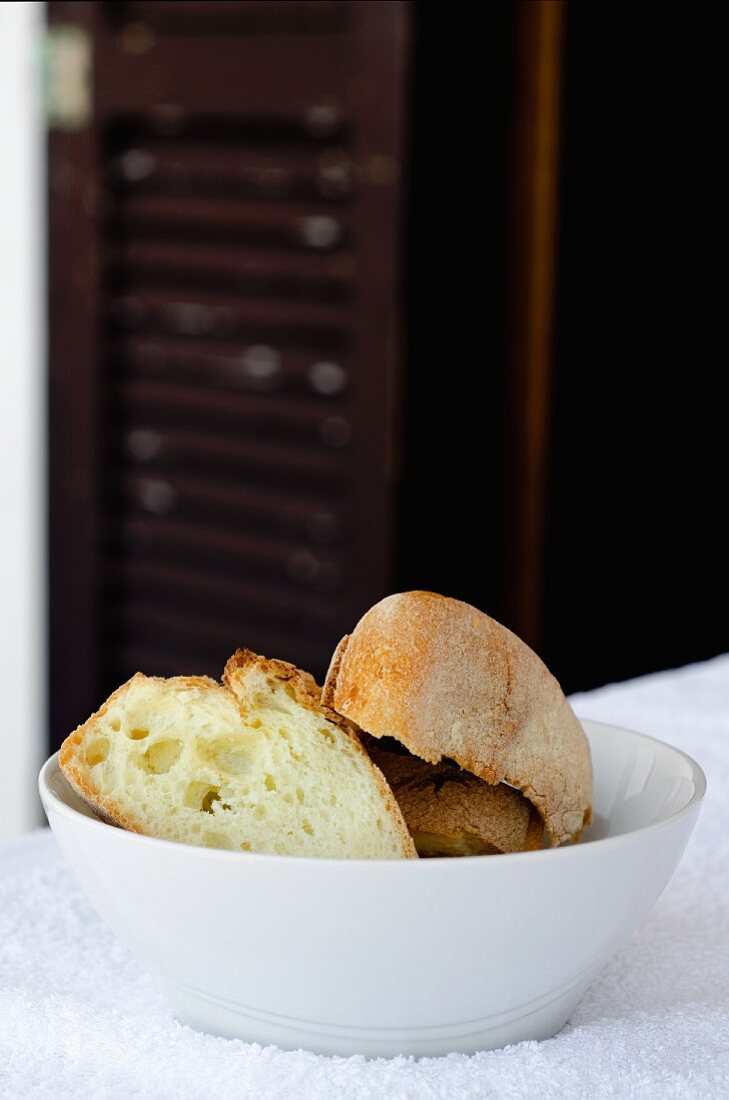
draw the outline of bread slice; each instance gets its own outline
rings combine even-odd
[[[376,737],[393,736],[415,755],[436,764],[446,757],[491,784],[504,782],[521,790],[542,816],[553,845],[577,839],[591,819],[592,768],[588,741],[559,685],[534,652],[509,630],[466,603],[428,592],[412,591],[387,597],[365,614],[350,636],[343,637],[331,661],[322,701]]]
[[[540,814],[520,792],[503,784],[491,785],[451,761],[431,764],[409,753],[400,743],[389,738],[377,739],[363,734],[363,745],[390,785],[421,857],[481,855],[532,850],[541,847],[544,827]]]
[[[293,667],[248,653],[229,662],[227,677],[234,683],[235,694],[206,677],[154,678],[138,674],[112,694],[100,710],[66,739],[60,751],[60,765],[68,780],[98,815],[112,824],[162,839],[234,850],[311,856],[396,859],[417,856],[394,797],[347,723],[318,706],[319,692],[312,678]]]

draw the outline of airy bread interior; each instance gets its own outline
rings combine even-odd
[[[112,695],[106,704],[63,744],[60,761],[64,774],[103,818],[132,830],[170,840],[247,852],[355,858],[407,858],[416,855],[394,798],[347,725],[331,718],[309,699],[311,688],[298,669],[251,655],[245,674],[236,678],[237,695],[206,678],[149,678],[139,673]],[[291,671],[284,677],[274,665]]]

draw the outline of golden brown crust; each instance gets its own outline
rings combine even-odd
[[[240,706],[244,698],[235,689],[236,677],[244,673],[246,669],[256,668],[266,675],[286,684],[298,704],[311,712],[323,715],[326,719],[357,738],[357,747],[361,747],[358,736],[361,731],[356,724],[322,702],[322,690],[310,673],[282,660],[267,658],[245,648],[240,648],[227,660],[222,679],[223,686],[235,695]]]
[[[364,734],[363,743],[368,753],[387,779],[399,804],[411,833],[437,836],[445,841],[456,842],[465,837],[476,837],[483,843],[484,849],[502,853],[529,850],[541,845],[543,822],[531,803],[518,791],[503,784],[491,785],[449,760],[434,765],[402,750],[394,751],[385,743]]]
[[[84,723],[78,727],[63,741],[59,753],[59,765],[62,771],[77,793],[95,814],[105,822],[141,834],[146,834],[140,821],[124,813],[115,801],[107,798],[101,801],[98,792],[90,785],[76,761],[87,731],[98,723],[123,695],[132,683],[138,679],[159,681],[187,688],[221,688],[210,677],[186,676],[173,677],[167,680],[160,677],[147,677],[139,671],[127,681],[114,691],[100,708]]]
[[[387,811],[401,840],[406,858],[417,858],[417,853],[400,808],[387,781],[364,749],[358,735],[359,731],[355,724],[321,702],[321,690],[311,674],[287,662],[267,658],[247,649],[238,649],[226,664],[222,678],[224,686],[236,696],[240,705],[245,707],[246,689],[238,686],[238,681],[248,669],[255,668],[265,675],[286,684],[299,705],[337,725],[347,737],[359,756],[365,759],[371,769]]]
[[[343,638],[333,656],[323,694],[323,701],[376,737],[393,736],[416,755],[436,765],[445,757],[492,784],[504,782],[520,789],[541,813],[553,844],[575,840],[591,818],[592,770],[588,742],[559,685],[534,652],[506,628],[470,605],[432,593],[416,591],[389,596],[369,610],[349,637]]]
[[[272,677],[280,682],[289,684],[294,693],[297,703],[310,710],[317,710],[320,706],[320,690],[311,674],[290,663],[281,660],[267,658],[245,648],[238,648],[226,663],[222,678],[223,685],[230,690],[234,687],[236,675],[250,668],[256,668],[268,676]]]

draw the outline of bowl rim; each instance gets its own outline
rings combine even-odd
[[[38,789],[45,813],[48,803],[61,816],[94,829],[111,830],[119,837],[127,837],[131,842],[195,852],[200,857],[268,864],[280,867],[292,862],[298,867],[309,864],[316,867],[335,866],[340,868],[357,866],[375,868],[416,866],[441,868],[504,866],[504,861],[546,858],[587,858],[581,855],[594,849],[629,844],[632,840],[673,826],[703,801],[707,784],[705,773],[698,763],[684,751],[655,737],[621,726],[578,716],[581,725],[598,728],[602,733],[609,731],[655,744],[683,759],[690,766],[694,787],[693,794],[683,806],[659,821],[613,836],[599,838],[586,842],[522,852],[501,853],[496,861],[489,856],[472,856],[467,859],[436,857],[425,859],[377,859],[281,855],[272,853],[244,852],[196,845],[154,837],[124,829],[85,815],[67,804],[49,786],[49,777],[56,769],[60,770],[58,750],[43,763],[38,776]]]

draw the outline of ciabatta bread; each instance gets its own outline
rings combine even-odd
[[[389,738],[377,739],[363,734],[363,744],[371,758],[382,772],[391,787],[421,857],[482,855],[533,850],[541,847],[544,827],[540,814],[520,792],[503,784],[491,785],[451,761],[431,764],[409,753],[400,743]]]
[[[322,701],[376,737],[393,736],[412,753],[434,764],[446,757],[491,784],[506,783],[519,789],[541,814],[553,845],[575,840],[591,818],[592,767],[588,742],[558,683],[534,652],[508,629],[464,602],[417,590],[387,597],[366,613],[349,636],[343,637],[331,661]]]
[[[232,659],[225,673],[233,692],[204,677],[155,678],[137,674],[112,695],[98,712],[66,739],[60,751],[60,765],[66,777],[97,814],[114,825],[163,839],[235,850],[311,856],[396,859],[416,857],[413,844],[392,794],[347,723],[318,705],[319,692],[312,678],[291,666],[247,653]]]

